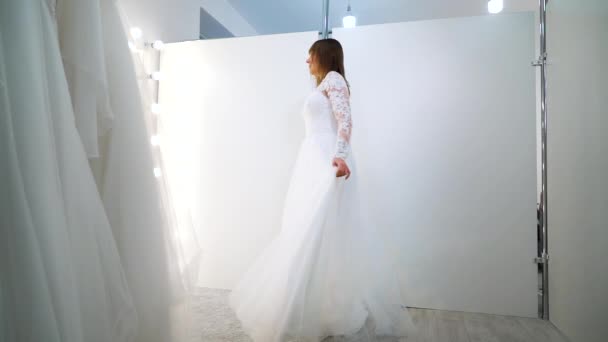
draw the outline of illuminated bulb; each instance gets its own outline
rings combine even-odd
[[[136,44],[131,41],[129,41],[128,44],[130,50],[132,51],[136,51],[137,49]]]
[[[157,103],[152,103],[150,107],[152,113],[157,115],[161,113],[161,105]]]
[[[158,81],[162,78],[162,73],[161,75],[160,71],[155,71],[157,72],[153,72],[150,76],[153,80]]]
[[[164,46],[164,44],[161,40],[157,40],[152,43],[152,47],[157,50],[162,50]]]
[[[503,0],[489,0],[488,3],[488,9],[489,13],[494,14],[500,13],[503,10],[504,6]]]
[[[352,15],[348,15],[343,18],[343,27],[346,28],[352,28],[356,27],[356,17]]]
[[[352,14],[351,9],[350,3],[349,3],[347,8],[347,12],[345,16],[343,18],[343,27],[346,28],[354,28],[356,25],[356,17]]]
[[[159,146],[160,144],[160,139],[158,135],[153,135],[151,138],[151,145],[155,146]]]
[[[142,31],[139,27],[133,27],[130,29],[130,33],[132,37],[132,38],[136,40],[142,37],[143,32]]]
[[[162,172],[161,172],[160,168],[154,168],[154,175],[156,178],[160,178],[162,176]]]

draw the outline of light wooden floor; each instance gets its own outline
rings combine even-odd
[[[398,340],[378,339],[378,342],[524,342],[569,342],[552,323],[539,319],[448,311],[411,308],[409,310],[420,334],[417,339],[402,339]],[[227,299],[229,291],[213,289],[201,289],[193,302],[192,309],[194,314],[192,318],[193,326],[190,330],[191,341],[202,342],[252,342],[243,331],[237,319],[228,304]],[[328,338],[322,342],[351,342],[338,338]]]
[[[422,342],[532,342],[564,342],[568,341],[552,323],[540,319],[458,312],[450,311],[419,309],[410,309],[415,325],[420,329]]]

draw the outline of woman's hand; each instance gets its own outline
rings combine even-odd
[[[337,168],[336,177],[341,177],[346,176],[347,180],[350,176],[351,172],[346,163],[343,159],[339,158],[334,158],[333,161],[333,166]]]

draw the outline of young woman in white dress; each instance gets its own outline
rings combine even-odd
[[[350,149],[352,126],[349,85],[345,78],[343,48],[336,39],[322,39],[311,45],[307,62],[317,85],[305,101],[303,114],[306,130],[306,136],[299,150],[284,207],[281,232],[253,263],[230,295],[230,303],[246,331],[256,342],[293,341],[319,341],[329,336],[354,338],[358,341],[375,341],[378,336],[406,337],[414,335],[416,330],[401,296],[396,274],[372,225],[366,222],[365,207],[359,194],[354,162]]]

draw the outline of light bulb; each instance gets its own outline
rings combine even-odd
[[[143,33],[141,29],[138,27],[134,27],[130,28],[130,33],[133,39],[137,40],[137,39],[141,38]]]
[[[158,135],[153,135],[151,138],[151,145],[154,146],[159,146],[160,144],[160,139]]]
[[[347,12],[345,16],[343,18],[343,27],[346,28],[354,28],[356,25],[356,17],[352,14],[351,10],[350,1],[347,7]]]
[[[152,103],[150,107],[150,109],[152,113],[157,115],[161,113],[161,105],[157,103]]]
[[[129,40],[128,45],[130,50],[134,52],[135,50],[136,52],[137,48],[134,42],[130,41]]]
[[[488,9],[489,13],[494,14],[500,13],[503,10],[504,6],[503,0],[489,0],[488,3]]]
[[[356,17],[352,15],[348,15],[344,17],[343,18],[343,27],[346,28],[352,28],[356,27]]]
[[[154,175],[156,178],[160,178],[162,175],[161,169],[157,167],[158,168],[154,168]]]
[[[156,81],[157,81],[161,80],[162,76],[162,75],[160,71],[156,71],[154,72],[150,75],[151,79],[155,80]]]
[[[157,50],[162,50],[164,46],[164,44],[161,40],[157,40],[152,43],[152,47]]]

